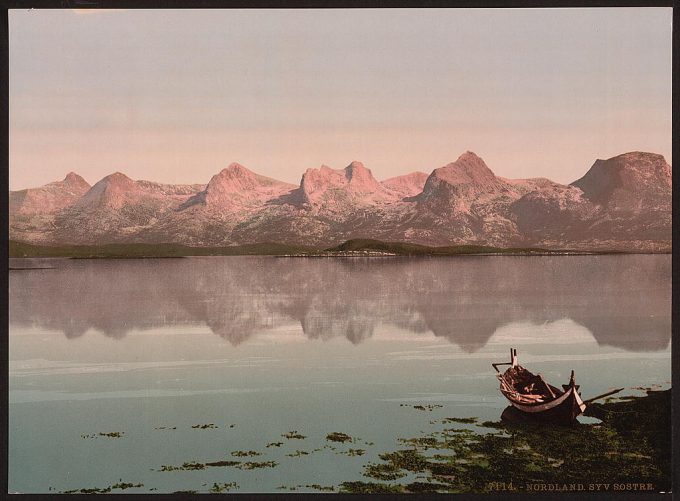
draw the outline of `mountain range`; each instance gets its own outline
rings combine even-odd
[[[481,158],[468,150],[454,161],[429,173],[415,172],[378,182],[367,167],[355,160],[342,170],[325,166],[305,171],[298,186],[257,174],[234,162],[211,178],[207,184],[173,185],[131,179],[120,171],[105,177],[92,186],[76,173],[41,187],[10,192],[10,239],[42,245],[125,243],[176,243],[193,246],[224,246],[268,242],[327,247],[356,237],[432,245],[489,245],[499,247],[535,247],[559,249],[664,252],[671,250],[671,225],[672,171],[662,155],[634,151],[605,160],[597,160],[581,178],[565,186],[545,178],[509,179],[496,176]]]

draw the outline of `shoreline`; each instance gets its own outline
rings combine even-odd
[[[468,256],[583,256],[637,254],[672,254],[672,249],[655,250],[577,249],[570,248],[554,249],[535,247],[497,247],[472,243],[444,246],[430,246],[401,242],[386,242],[369,239],[352,239],[335,246],[322,248],[308,246],[266,242],[233,246],[193,247],[180,244],[166,243],[147,244],[139,243],[128,243],[93,245],[67,245],[55,246],[37,245],[10,240],[9,251],[9,258],[49,258],[53,257],[77,259],[148,259],[217,256],[265,256],[299,258],[357,258]]]
[[[439,254],[435,253],[429,254],[374,254],[368,253],[364,254],[340,253],[305,254],[275,255],[272,257],[277,257],[306,258],[310,257],[319,258],[378,258],[401,257],[415,258],[422,257],[435,257],[496,256],[518,257],[523,256],[529,257],[534,256],[540,257],[549,256],[584,256],[607,255],[638,255],[643,254],[647,255],[668,254],[672,254],[672,252],[613,252],[605,251],[601,252],[595,251],[545,251],[543,252],[489,252],[446,254]]]
[[[160,259],[180,259],[196,257],[254,257],[295,258],[348,259],[356,258],[400,258],[465,257],[539,257],[562,256],[568,257],[589,256],[636,255],[672,255],[672,251],[664,252],[635,252],[613,251],[545,251],[543,252],[492,252],[454,253],[448,254],[440,253],[408,254],[386,253],[322,253],[274,254],[264,253],[260,254],[250,253],[216,254],[191,254],[171,256],[163,255],[92,255],[88,256],[66,255],[10,255],[9,259],[63,259],[86,260],[101,260],[114,259],[127,260]],[[10,271],[37,269],[46,269],[44,268],[17,268],[9,267]]]

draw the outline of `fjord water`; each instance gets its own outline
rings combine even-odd
[[[10,272],[10,379],[9,487],[11,492],[55,492],[125,483],[144,484],[125,492],[207,491],[215,483],[235,483],[233,492],[286,492],[283,487],[306,491],[362,478],[363,465],[400,446],[397,439],[428,431],[432,419],[473,416],[497,421],[506,404],[500,396],[491,363],[508,360],[510,347],[517,348],[520,362],[555,384],[566,383],[573,368],[585,399],[619,386],[636,395],[635,387],[670,384],[671,255],[604,255],[600,256],[469,256],[430,258],[325,258],[225,257],[130,260],[21,259],[9,263],[15,268],[43,268]],[[263,468],[210,467],[203,470],[160,471],[162,466],[224,460],[277,463]],[[325,439],[331,432],[342,432],[358,439],[344,445]],[[253,451],[260,454],[240,458],[235,451]],[[281,435],[294,431],[307,438],[286,438]],[[348,455],[349,449],[363,449],[363,455]],[[98,434],[122,431],[120,438]]]

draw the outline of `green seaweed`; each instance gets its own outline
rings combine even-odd
[[[103,494],[107,493],[111,491],[110,487],[100,489],[100,488],[95,487],[93,488],[84,488],[71,490],[63,491],[63,494]]]
[[[174,471],[184,471],[203,470],[210,467],[229,467],[241,464],[239,461],[222,460],[218,461],[202,463],[195,461],[184,462],[181,466],[166,465],[162,465],[159,471],[163,472]]]
[[[238,464],[236,467],[243,470],[250,470],[264,468],[275,468],[279,464],[275,461],[265,461],[261,462],[246,462]]]
[[[239,461],[222,460],[221,461],[209,462],[205,463],[206,468],[207,467],[225,467],[236,466],[241,463],[237,462]]]
[[[192,462],[184,462],[181,467],[177,468],[178,469],[191,471],[194,470],[202,470],[206,468],[208,466],[204,463]]]
[[[453,423],[451,422],[466,424],[472,424],[477,422],[478,418],[476,417],[459,418],[455,417],[450,417],[442,419],[442,422],[447,423]]]
[[[365,470],[364,475],[379,480],[395,480],[404,477],[408,474],[402,471],[398,466],[392,463],[380,464],[370,463],[365,466]]]
[[[263,454],[262,453],[255,451],[251,450],[247,451],[236,450],[238,451],[233,451],[232,450],[231,455],[235,457],[243,457],[260,456]]]
[[[292,453],[286,454],[286,456],[291,457],[300,457],[304,455],[309,455],[310,453],[306,451],[300,450],[296,450],[296,451]]]
[[[299,439],[301,440],[306,438],[306,436],[299,434],[296,430],[294,431],[290,431],[283,434],[281,436],[287,439]]]
[[[124,434],[124,432],[120,432],[116,431],[114,432],[99,432],[98,435],[101,436],[112,438],[121,438]]]
[[[419,438],[403,439],[397,439],[402,443],[419,447],[426,449],[431,448],[436,448],[441,444],[436,438],[432,437],[417,437]]]
[[[304,486],[307,488],[327,492],[333,492],[335,491],[335,487],[331,486],[324,486],[317,484],[309,484]]]
[[[299,484],[294,486],[286,486],[282,485],[277,487],[277,489],[293,491],[296,491],[304,487],[304,488],[327,492],[334,492],[336,487],[330,486],[324,486],[317,484],[311,484],[303,485]]]
[[[214,483],[209,490],[210,493],[221,493],[228,492],[235,489],[240,488],[236,482],[231,482],[229,483]]]
[[[428,411],[432,411],[437,408],[442,408],[443,406],[442,405],[434,404],[430,404],[428,405],[414,405],[413,408],[417,410]]]
[[[598,483],[634,489],[641,484],[640,490],[669,491],[670,484],[670,391],[648,391],[646,397],[634,397],[606,403],[589,405],[586,414],[602,420],[597,424],[581,424],[571,427],[556,427],[535,422],[519,423],[483,423],[486,433],[477,433],[468,429],[443,428],[422,436],[399,440],[412,448],[380,454],[381,463],[369,463],[364,468],[364,476],[382,481],[393,481],[418,474],[423,479],[404,485],[358,482],[341,483],[341,491],[361,493],[396,492],[497,492],[499,485],[507,485],[511,482],[520,490],[531,491],[548,484],[574,486],[587,490],[589,485]],[[476,418],[446,418],[442,423],[452,422],[479,425]],[[436,450],[435,454],[427,454],[430,449]]]
[[[92,487],[94,488],[85,488],[63,491],[62,494],[105,494],[110,492],[113,490],[126,490],[132,488],[140,488],[145,485],[140,483],[138,484],[122,482],[123,481],[104,488]]]
[[[514,485],[513,490],[532,492],[542,485],[554,484],[565,490],[574,486],[602,483],[612,485],[641,484],[653,486],[654,491],[669,491],[671,474],[670,437],[670,391],[647,390],[646,396],[629,396],[589,405],[585,414],[601,421],[594,424],[578,424],[572,427],[556,427],[534,422],[512,423],[489,421],[480,423],[476,417],[451,417],[432,422],[426,433],[414,437],[400,438],[398,450],[385,452],[378,456],[380,461],[366,463],[362,474],[370,481],[347,481],[334,488],[311,484],[278,488],[293,490],[310,489],[351,493],[482,493],[502,490],[498,485]],[[211,462],[188,461],[179,466],[163,465],[159,471],[192,471],[215,467],[233,467],[244,470],[278,467],[277,461],[240,461],[220,460]],[[340,450],[347,446],[334,447],[331,443],[354,443],[360,440],[345,433],[333,432],[326,436],[327,444],[311,451],[297,450],[285,456],[301,457],[326,448],[348,456],[365,455],[365,449]],[[76,489],[65,493],[98,494],[142,486],[121,481],[111,486]],[[209,492],[225,492],[239,487],[232,483],[214,483]],[[108,432],[81,436],[85,438],[111,437],[119,438],[124,432]],[[261,456],[260,451],[231,451],[233,457]],[[296,431],[289,431],[281,436],[290,440],[307,438]],[[281,447],[285,442],[270,442],[266,447]]]
[[[446,489],[447,485],[433,482],[413,482],[404,486],[405,491],[409,493],[433,493],[440,492]]]
[[[85,438],[94,439],[99,437],[116,438],[121,438],[124,434],[124,432],[120,432],[116,431],[114,432],[103,432],[88,434],[80,434],[81,438]]]
[[[327,441],[339,442],[343,443],[346,442],[353,441],[353,438],[351,436],[341,432],[332,432],[327,435],[326,438]]]
[[[638,444],[648,444],[649,448],[645,451],[628,451],[632,453],[650,455],[658,466],[667,482],[662,483],[664,490],[670,490],[671,460],[671,441],[669,436],[671,427],[671,389],[660,391],[645,388],[646,397],[637,397],[630,402],[591,403],[586,410],[586,415],[600,419],[614,429],[625,439]]]
[[[339,491],[342,493],[363,494],[379,494],[400,493],[405,492],[401,486],[374,482],[351,481],[341,483]]]
[[[143,484],[139,483],[139,484],[121,482],[111,486],[112,489],[116,489],[125,490],[131,488],[138,488],[143,487]]]

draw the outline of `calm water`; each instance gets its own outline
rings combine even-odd
[[[520,361],[554,383],[566,383],[573,368],[586,398],[616,387],[669,386],[670,370],[671,256],[632,256],[315,259],[311,258],[228,257],[151,260],[14,260],[11,266],[53,268],[10,272],[10,400],[9,487],[12,492],[46,492],[108,486],[121,481],[145,485],[125,492],[207,490],[214,482],[238,484],[237,492],[283,492],[280,486],[337,486],[341,481],[361,480],[362,467],[381,452],[398,449],[397,437],[415,436],[429,429],[432,418],[473,416],[497,421],[504,407],[490,363],[509,359],[509,347],[517,347]],[[164,465],[225,460],[278,462],[274,468],[243,470],[231,467],[189,471],[157,471]],[[325,441],[325,436],[335,430],[361,439],[350,445]],[[260,457],[231,457],[238,450],[260,452]],[[286,439],[280,435],[296,430],[306,439]],[[430,412],[414,409],[412,405],[440,405]],[[366,450],[363,456],[341,454],[351,448]],[[98,436],[113,431],[123,432],[121,439]],[[199,424],[214,424],[216,428],[191,428]],[[311,454],[291,458],[297,449]]]

